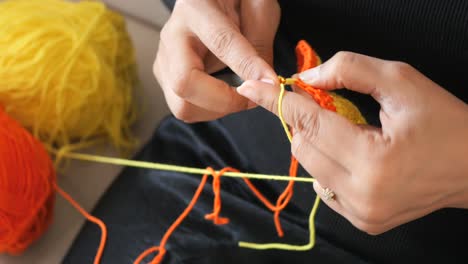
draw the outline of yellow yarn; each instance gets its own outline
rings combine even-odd
[[[88,146],[102,140],[110,140],[119,150],[127,150],[134,145],[135,140],[129,128],[136,118],[136,111],[133,102],[133,87],[136,83],[136,67],[134,51],[123,18],[119,15],[107,9],[103,3],[95,2],[84,2],[74,3],[62,0],[12,0],[0,2],[0,104],[4,106],[8,114],[20,122],[50,148],[57,149],[61,152]]]
[[[280,91],[278,101],[278,110],[277,108],[279,118],[280,118],[281,123],[287,137],[290,142],[292,141],[292,135],[289,128],[287,123],[286,122],[283,118],[282,105],[285,92],[285,85],[287,84],[289,85],[294,82],[292,78],[285,79],[281,76],[279,77],[280,81]]]
[[[341,115],[346,118],[352,122],[356,124],[367,124],[366,120],[365,119],[362,115],[358,108],[350,101],[347,99],[341,96],[334,93],[330,93],[334,100],[333,103],[335,105],[337,113]]]

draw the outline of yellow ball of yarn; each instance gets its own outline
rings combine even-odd
[[[0,2],[0,104],[4,106],[7,113],[18,121],[49,147],[60,151],[89,146],[94,142],[108,139],[121,150],[131,148],[135,142],[130,130],[131,124],[135,121],[136,115],[133,92],[137,77],[134,51],[122,17],[106,8],[105,4],[98,2],[72,2],[61,0],[12,0]]]

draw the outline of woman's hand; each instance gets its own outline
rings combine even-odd
[[[371,95],[381,106],[380,117],[382,128],[355,125],[335,113],[322,109],[306,95],[289,92],[285,95],[283,105],[284,118],[294,129],[292,152],[308,172],[317,179],[313,186],[318,195],[323,195],[323,188],[330,188],[336,195],[334,200],[324,201],[331,208],[346,218],[356,227],[370,234],[379,234],[402,224],[421,217],[441,208],[448,207],[468,208],[468,106],[407,64],[382,60],[348,52],[340,52],[323,65],[300,74],[302,80],[316,87],[329,90],[345,87],[358,92]],[[264,82],[248,81],[238,88],[239,93],[276,114],[279,88]]]
[[[193,122],[210,120],[218,118],[230,113],[241,111],[253,106],[251,102],[238,94],[235,90],[226,83],[209,75],[228,66],[239,76],[244,79],[258,80],[262,78],[275,78],[276,74],[270,65],[273,61],[273,43],[280,17],[280,9],[276,0],[178,0],[169,20],[162,30],[160,44],[154,67],[154,73],[163,89],[169,107],[176,117],[187,122]]]

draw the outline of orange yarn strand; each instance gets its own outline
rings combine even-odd
[[[293,194],[293,188],[295,184],[295,182],[294,181],[290,181],[286,189],[286,191],[281,194],[277,201],[277,206],[278,210],[274,212],[274,218],[275,226],[277,230],[279,236],[282,237],[284,236],[284,232],[283,232],[280,220],[280,213],[289,203],[292,198]],[[292,177],[296,177],[297,175],[298,161],[292,156],[291,155],[291,159],[289,175]]]
[[[274,213],[274,223],[279,237],[283,237],[284,235],[281,224],[280,219],[280,214],[283,209],[287,206],[292,198],[293,194],[293,188],[295,183],[294,181],[290,181],[285,189],[282,193],[277,200],[276,205],[273,205],[258,189],[249,179],[244,178],[245,182],[259,200],[270,210]],[[297,160],[292,156],[289,175],[292,177],[296,177],[298,164]]]
[[[153,247],[146,250],[135,260],[134,264],[139,264],[147,257],[151,254],[155,252],[159,252],[153,259],[149,264],[159,264],[163,259],[166,253],[165,245],[170,237],[177,228],[184,220],[192,210],[199,198],[203,190],[209,176],[208,174],[205,174],[202,179],[191,201],[187,207],[183,212],[170,227],[166,232],[162,239],[159,246]],[[207,171],[208,169],[213,177],[213,190],[215,198],[214,199],[214,206],[213,213],[205,215],[205,219],[213,221],[216,225],[223,225],[229,222],[229,218],[224,218],[219,216],[221,209],[221,188],[220,179],[222,175],[226,172],[239,171],[233,168],[227,167],[218,172],[214,171],[211,167],[207,167]]]
[[[74,207],[78,210],[78,212],[84,216],[87,220],[94,223],[100,227],[101,231],[101,238],[97,253],[94,260],[94,264],[99,264],[103,254],[105,247],[107,236],[107,228],[104,222],[101,220],[91,215],[84,209],[67,193],[55,184],[54,183],[54,187],[57,193],[58,193]]]
[[[150,254],[154,252],[160,252],[155,257],[149,264],[157,264],[161,263],[162,259],[163,259],[166,252],[165,246],[168,240],[173,233],[177,228],[189,214],[192,210],[199,198],[206,184],[208,178],[208,174],[205,174],[202,179],[192,199],[187,207],[183,212],[169,228],[166,232],[161,241],[159,246],[150,248],[145,251],[135,260],[134,264],[138,264]]]
[[[212,220],[214,224],[219,225],[224,225],[229,223],[229,219],[224,217],[220,217],[219,215],[221,210],[221,179],[220,179],[223,174],[228,171],[234,171],[238,172],[238,170],[229,167],[225,168],[218,172],[216,172],[210,167],[208,167],[208,169],[212,175],[213,177],[213,183],[212,183],[214,195],[214,202],[213,211],[211,214],[207,214],[204,219],[211,220]]]

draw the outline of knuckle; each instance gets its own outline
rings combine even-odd
[[[357,228],[362,231],[370,235],[378,235],[384,232],[385,231],[383,227],[379,225],[374,225],[370,224],[360,221],[354,221],[350,222]]]
[[[304,132],[304,136],[313,144],[318,140],[318,137],[320,129],[321,124],[320,123],[319,111],[318,110],[312,111],[305,111],[305,113],[301,114],[302,116],[298,118],[299,122],[296,126],[299,130]]]
[[[359,219],[365,223],[365,224],[372,225],[379,225],[385,223],[386,219],[386,214],[384,210],[374,202],[373,201],[369,201],[367,202],[363,202],[358,208],[356,213]]]
[[[236,67],[240,75],[245,79],[258,79],[259,76],[257,76],[260,72],[256,71],[254,66],[255,64],[258,60],[258,56],[256,55],[249,55],[251,56],[246,56],[239,60],[237,67]]]
[[[379,189],[371,185],[375,185],[375,183],[368,183],[370,184],[363,187],[361,182],[361,188],[360,193],[356,196],[358,201],[353,209],[355,216],[363,223],[370,226],[380,226],[384,224],[389,220],[390,216],[390,212],[388,204],[379,196]]]
[[[296,135],[293,136],[293,140],[291,146],[291,151],[294,156],[299,159],[301,159],[303,155],[304,151],[304,146],[302,137],[301,137],[296,134]]]
[[[169,39],[168,36],[170,32],[170,28],[169,23],[170,22],[166,23],[163,27],[160,32],[160,42],[165,41],[167,41]]]
[[[170,106],[171,110],[171,111],[176,118],[182,121],[187,123],[191,123],[194,122],[193,115],[190,113],[192,112],[188,103],[182,101],[174,105],[174,104]]]
[[[181,97],[182,98],[188,98],[191,91],[191,88],[189,84],[190,78],[191,73],[186,72],[179,77],[175,79],[171,82],[171,88],[177,96]]]
[[[396,79],[408,79],[414,72],[414,68],[410,65],[404,62],[401,62],[398,61],[394,62],[389,62],[387,71],[390,76]]]
[[[153,75],[155,76],[159,83],[161,83],[160,76],[159,62],[159,58],[158,57],[160,56],[157,56],[153,64],[152,71],[153,71]]]
[[[340,51],[335,55],[334,60],[334,71],[341,77],[346,76],[347,73],[352,66],[355,62],[357,56],[355,53],[346,51]]]
[[[219,59],[223,60],[226,59],[226,58],[230,51],[234,40],[235,34],[232,29],[228,27],[223,27],[225,28],[221,28],[214,30],[209,35],[213,41],[211,41],[212,49],[213,53],[217,55]]]
[[[272,100],[271,100],[266,97],[262,96],[258,97],[258,98],[256,103],[259,105],[263,106],[263,107],[271,112],[278,114],[278,102],[277,98],[275,98]],[[283,108],[283,112],[287,112],[288,111],[287,107],[289,107],[285,104],[282,105]]]
[[[178,0],[176,1],[175,2],[175,7],[173,8],[185,8],[185,7],[193,5],[196,1],[192,0]]]
[[[343,62],[347,64],[350,63],[351,63],[355,60],[356,56],[356,54],[352,52],[346,51],[341,51],[337,52],[335,56],[336,56],[337,61]]]

